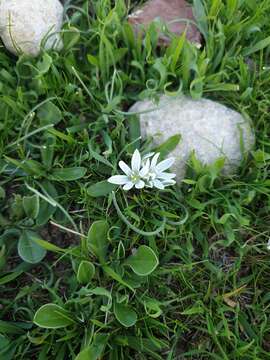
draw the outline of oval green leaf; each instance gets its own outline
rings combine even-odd
[[[74,181],[79,179],[85,176],[87,169],[83,167],[74,167],[70,168],[66,168],[58,169],[54,169],[51,174],[50,179],[60,181]]]
[[[141,245],[138,249],[135,254],[132,255],[127,259],[126,264],[128,264],[137,275],[142,276],[146,276],[150,274],[155,270],[159,263],[159,261],[156,255],[153,250],[149,247],[145,245]]]
[[[109,194],[114,190],[116,189],[116,186],[113,184],[108,183],[107,179],[106,181],[102,181],[97,183],[90,186],[87,191],[90,196],[95,197],[100,197],[105,196]]]
[[[114,307],[114,313],[116,318],[122,325],[126,327],[130,327],[134,325],[137,321],[137,314],[130,306],[122,304],[116,303]]]
[[[18,246],[18,253],[21,258],[25,261],[32,264],[35,264],[39,262],[44,258],[46,254],[46,250],[38,244],[35,240],[36,239],[40,239],[39,235],[31,231],[25,231],[27,230],[23,231],[19,239]]]
[[[107,232],[108,234],[109,227],[108,223],[104,220],[100,220],[93,223],[90,228],[88,234],[87,243],[89,251],[91,251],[99,260],[102,264],[104,262],[106,257],[108,245]]]
[[[27,196],[23,197],[23,207],[26,214],[28,218],[36,219],[38,217],[40,205],[39,207],[39,197],[36,195],[32,195],[34,196]]]
[[[46,304],[39,308],[34,317],[34,318],[33,322],[41,328],[54,329],[66,327],[75,323],[75,321],[71,318],[71,314],[67,311],[58,305],[49,303],[50,304]]]
[[[95,274],[95,268],[94,264],[88,261],[81,261],[81,262],[78,268],[77,275],[77,279],[79,283],[84,284],[88,284],[94,276]]]

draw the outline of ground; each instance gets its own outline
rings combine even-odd
[[[16,57],[0,47],[0,204],[0,359],[70,360],[97,359],[111,360],[146,359],[172,360],[187,359],[270,359],[270,307],[269,252],[268,248],[270,192],[269,170],[270,152],[270,113],[269,18],[270,0],[194,1],[196,20],[203,37],[203,45],[200,49],[181,38],[175,38],[169,47],[158,46],[155,24],[148,30],[145,39],[135,38],[126,20],[128,10],[136,6],[135,2],[100,0],[92,1],[75,0],[66,2],[67,22],[63,31],[64,49],[60,52],[42,53],[38,58]],[[135,101],[164,92],[175,92],[179,90],[195,98],[205,97],[222,103],[240,112],[252,122],[256,137],[255,148],[243,162],[236,175],[228,177],[221,175],[221,161],[207,168],[191,157],[186,177],[182,184],[163,191],[145,190],[124,192],[111,187],[106,181],[112,174],[118,173],[117,164],[120,159],[129,162],[136,145],[143,154],[151,150],[151,141],[138,142],[138,124],[125,114]],[[135,229],[126,224],[125,219],[134,224]],[[189,217],[182,223],[186,210]]]

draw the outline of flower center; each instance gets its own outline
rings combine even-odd
[[[137,183],[140,179],[140,177],[139,172],[135,171],[133,171],[130,176],[130,180],[134,183]]]

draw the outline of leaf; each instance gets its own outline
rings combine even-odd
[[[7,321],[4,321],[0,320],[0,333],[3,334],[23,334],[26,332],[23,329],[16,325],[16,323],[11,322]]]
[[[126,264],[130,266],[135,273],[140,276],[146,276],[150,274],[155,270],[159,263],[159,261],[156,255],[153,250],[149,247],[145,245],[141,245],[138,249],[135,254],[132,255],[127,259]]]
[[[186,31],[184,31],[180,38],[175,39],[176,42],[177,40],[177,45],[174,50],[172,58],[172,62],[171,67],[172,72],[175,72],[177,64],[179,60],[180,56],[182,52],[183,47],[186,40]]]
[[[206,40],[208,36],[208,26],[207,17],[203,4],[201,0],[194,0],[193,3],[193,14],[196,20],[197,26],[198,26],[200,31],[203,35]]]
[[[34,317],[33,322],[41,328],[54,329],[66,327],[75,323],[75,322],[71,317],[71,313],[67,311],[58,305],[50,303],[42,306],[39,309],[36,313]]]
[[[141,138],[140,122],[138,116],[134,115],[136,116],[132,116],[128,118],[129,135],[131,144],[128,146],[127,151],[132,152],[133,152],[137,149],[140,148],[140,136]]]
[[[243,50],[243,56],[248,56],[255,52],[256,52],[265,48],[269,46],[270,46],[270,36],[258,42],[256,42],[256,44]]]
[[[23,204],[24,210],[28,218],[35,219],[38,217],[39,211],[39,197],[36,195],[32,195],[34,196],[27,196],[23,197]]]
[[[109,227],[108,223],[104,220],[100,220],[93,223],[90,228],[88,233],[87,242],[88,248],[90,252],[91,252],[98,258],[101,263],[105,262],[106,254],[107,254],[108,242],[107,235],[109,228]]]
[[[38,245],[47,250],[50,251],[58,253],[58,252],[62,253],[61,252],[65,253],[67,252],[66,250],[59,247],[49,242],[42,239],[35,238],[32,240],[38,244]]]
[[[95,288],[90,290],[89,293],[92,294],[96,295],[97,296],[104,296],[108,298],[109,300],[113,300],[112,299],[111,293],[106,289],[101,287],[97,287]]]
[[[34,264],[39,262],[44,258],[46,254],[46,250],[36,243],[34,239],[40,239],[39,235],[31,231],[24,230],[21,235],[18,244],[18,252],[20,257],[25,261],[29,263]]]
[[[130,327],[134,325],[137,321],[137,314],[130,306],[117,303],[116,303],[114,307],[114,313],[116,317],[116,318],[122,325],[126,327]]]
[[[0,278],[0,285],[3,285],[14,280],[18,277],[24,272],[20,271],[15,271],[3,276],[3,277]]]
[[[163,157],[167,157],[167,155],[173,151],[179,143],[181,139],[181,135],[179,134],[175,134],[177,135],[172,136],[166,141],[162,144],[156,149],[155,148],[155,152],[160,152],[162,158]]]
[[[71,168],[53,169],[52,173],[49,178],[53,180],[60,181],[74,181],[79,179],[85,176],[87,169],[84,167],[73,167]]]
[[[108,335],[106,334],[96,334],[93,342],[90,346],[80,352],[75,359],[76,360],[94,360],[101,359],[101,357],[105,347],[108,340]]]
[[[53,62],[52,58],[51,57],[48,53],[44,53],[42,57],[37,63],[36,68],[37,66],[38,73],[36,77],[37,78],[41,77],[47,73],[50,69]]]
[[[113,184],[111,184],[106,180],[105,180],[92,185],[87,189],[87,192],[90,196],[95,197],[100,197],[105,196],[109,194],[114,190],[115,190],[117,186]]]
[[[63,37],[64,47],[66,51],[71,49],[74,45],[78,43],[80,39],[80,30],[73,26],[68,25],[66,29],[63,30]]]
[[[96,348],[91,346],[83,350],[76,356],[75,360],[97,360],[99,358],[99,354],[97,354]]]
[[[99,67],[99,63],[98,58],[90,54],[88,54],[87,57],[89,63],[94,66]]]
[[[95,267],[91,262],[87,261],[81,261],[77,273],[77,279],[79,283],[84,284],[88,284],[94,276],[95,274]]]
[[[124,281],[120,275],[116,273],[113,269],[108,266],[104,266],[102,267],[104,271],[104,272],[110,276],[112,278],[124,286],[128,288],[133,291],[135,291],[134,290],[131,285],[130,285],[125,281]]]
[[[40,107],[39,108],[37,112],[37,117],[40,119],[41,125],[55,124],[59,123],[62,119],[62,113],[60,110],[53,102],[49,101],[48,101]]]
[[[187,309],[180,313],[183,315],[187,315],[186,316],[202,314],[205,312],[203,307],[199,305],[196,305]]]

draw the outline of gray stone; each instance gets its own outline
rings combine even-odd
[[[0,35],[4,44],[9,51],[16,54],[24,53],[31,56],[38,56],[42,45],[46,51],[53,48],[59,50],[62,46],[62,41],[59,32],[61,30],[63,17],[63,7],[59,0],[0,0]]]
[[[219,103],[206,99],[194,100],[188,97],[183,96],[177,97],[170,97],[163,95],[157,105],[147,100],[138,102],[131,107],[130,112],[141,113],[139,116],[140,120],[142,138],[153,137],[154,145],[160,145],[174,135],[181,134],[182,138],[175,150],[170,154],[176,158],[174,166],[171,170],[177,174],[177,180],[180,181],[185,176],[186,164],[193,150],[198,158],[203,164],[210,164],[221,157],[225,158],[224,174],[233,174],[240,164],[244,154],[252,149],[254,142],[254,134],[248,121],[239,113]]]

